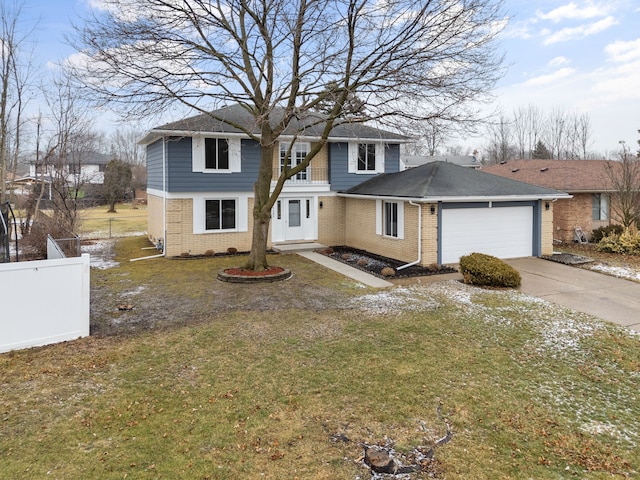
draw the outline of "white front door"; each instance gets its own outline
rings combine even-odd
[[[316,236],[316,215],[314,198],[310,197],[301,197],[289,198],[285,197],[277,200],[272,213],[272,232],[274,242],[280,242],[306,240],[315,240]]]

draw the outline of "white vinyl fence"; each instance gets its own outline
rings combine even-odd
[[[0,353],[18,349],[45,345],[73,339],[89,335],[90,267],[90,256],[84,253],[82,257],[0,264]]]

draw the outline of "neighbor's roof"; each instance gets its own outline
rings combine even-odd
[[[407,198],[424,201],[521,200],[565,198],[570,197],[566,193],[552,189],[537,186],[519,181],[509,179],[450,163],[440,161],[430,163],[397,173],[382,174],[347,190],[343,194],[349,196],[363,196]]]
[[[614,168],[619,168],[620,162],[605,160],[536,160],[514,160],[501,164],[484,166],[480,169],[485,172],[512,179],[520,180],[532,184],[564,191],[571,193],[586,192],[599,192],[614,191],[605,166],[610,165]]]
[[[237,126],[241,126],[256,135],[261,134],[252,114],[238,104],[224,107],[209,114],[202,114],[160,126],[153,129],[139,142],[146,145],[165,135],[172,135],[185,136],[195,133],[223,133],[237,135],[245,135],[244,131]],[[400,142],[409,142],[409,138],[403,135],[382,130],[359,123],[350,123],[344,122],[333,127],[330,134],[330,139],[349,139],[378,140]],[[300,137],[313,139],[321,136],[324,123],[322,114],[308,114],[303,118],[294,120],[281,136],[286,137],[296,134]],[[283,110],[279,109],[272,117],[274,121],[278,120]]]
[[[424,156],[418,155],[402,155],[401,160],[406,166],[411,168],[431,162],[438,161],[442,161],[468,167],[472,167],[477,168],[481,165],[475,156],[471,155],[458,156],[454,155]]]

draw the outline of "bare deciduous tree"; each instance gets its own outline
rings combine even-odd
[[[27,102],[27,93],[32,63],[25,49],[27,39],[31,31],[25,31],[21,26],[22,6],[16,2],[12,4],[2,2],[0,6],[0,213],[2,217],[0,227],[0,262],[9,261],[7,250],[4,246],[10,233],[6,203],[8,199],[7,195],[6,182],[11,172],[15,178],[21,147],[24,110]]]
[[[490,127],[487,132],[490,139],[487,147],[488,163],[498,163],[505,162],[513,158],[516,154],[516,149],[512,142],[512,125],[509,120],[504,116],[500,116],[498,122]]]
[[[438,118],[462,122],[473,119],[476,113],[470,103],[486,96],[501,73],[501,59],[492,44],[505,22],[499,0],[386,0],[382,2],[363,0],[197,0],[174,2],[163,0],[102,0],[103,8],[78,29],[74,42],[83,55],[75,59],[74,70],[94,96],[130,114],[141,116],[158,112],[178,103],[206,114],[222,104],[239,103],[255,121],[251,129],[234,125],[261,145],[261,163],[254,191],[252,250],[246,268],[259,270],[267,267],[266,246],[272,208],[286,180],[306,168],[325,143],[333,127],[342,122],[373,120],[389,123],[392,119],[423,120]],[[300,164],[285,167],[272,190],[272,159],[278,137],[286,130],[295,137],[312,124],[321,126],[319,140]],[[353,98],[362,101],[368,115],[353,115]],[[311,114],[322,107],[323,117]]]
[[[624,141],[620,141],[621,149],[619,153],[620,162],[606,165],[606,169],[614,194],[610,207],[619,221],[625,228],[629,228],[640,220],[640,158],[633,156]]]

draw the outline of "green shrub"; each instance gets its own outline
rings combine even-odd
[[[619,235],[623,233],[624,229],[621,225],[614,224],[614,225],[603,226],[593,230],[591,234],[591,241],[594,243],[599,243],[603,238],[608,236],[612,234],[616,234]]]
[[[606,236],[597,244],[597,249],[602,252],[622,254],[640,255],[640,235],[636,232],[628,229],[619,234],[614,233]]]
[[[464,283],[481,286],[502,287],[507,287],[513,288],[521,286],[521,277],[518,271],[498,258],[488,255],[480,253],[473,253],[460,257],[460,270],[463,276]]]

